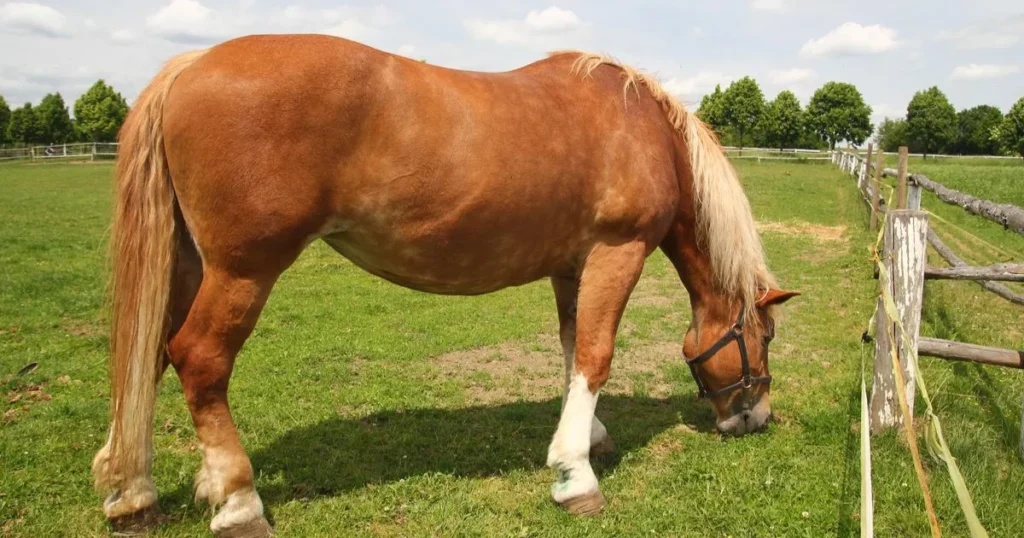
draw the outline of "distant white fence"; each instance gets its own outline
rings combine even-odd
[[[118,143],[96,143],[55,144],[53,145],[6,149],[0,149],[0,161],[19,160],[82,160],[111,159],[117,156]]]
[[[992,155],[973,155],[945,154],[931,153],[927,154],[917,153],[908,153],[908,157],[912,157],[952,159],[980,159],[1013,160],[1018,160],[1022,158],[1018,156]],[[866,150],[854,149],[848,151],[862,157],[866,156]],[[838,147],[836,151],[841,151]]]
[[[786,149],[749,147],[742,148],[728,146],[724,147],[726,155],[732,159],[755,159],[758,161],[770,161],[774,160],[785,161],[831,161],[832,157],[828,151],[823,150],[790,148]]]

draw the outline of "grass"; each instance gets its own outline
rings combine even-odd
[[[872,240],[853,181],[826,164],[737,162],[759,222],[771,265],[784,286],[805,293],[787,305],[772,351],[774,422],[766,434],[727,440],[714,433],[711,408],[699,400],[678,349],[690,315],[684,291],[661,253],[652,255],[623,322],[610,384],[597,410],[620,448],[595,464],[610,506],[597,518],[577,519],[564,514],[547,497],[554,473],[542,465],[560,404],[561,365],[552,292],[544,282],[474,298],[439,297],[405,290],[368,276],[321,244],[314,244],[281,279],[254,334],[240,355],[232,382],[232,405],[268,511],[283,536],[855,536],[859,532],[858,396],[862,330],[873,309],[875,288],[866,248]],[[109,215],[110,165],[0,165],[0,391],[0,536],[94,536],[106,533],[98,495],[91,489],[88,464],[105,437],[107,411],[104,250]],[[946,434],[974,496],[981,519],[994,536],[1024,536],[1024,466],[1016,455],[1020,398],[1024,385],[1018,371],[936,361],[922,361]],[[175,375],[166,376],[158,402],[155,477],[169,522],[158,531],[160,536],[194,536],[208,533],[209,511],[192,503],[192,479],[200,464],[197,444]],[[1024,346],[1023,312],[967,283],[928,284],[924,332],[1016,348]],[[898,434],[874,438],[876,529],[878,536],[919,536],[929,532],[909,455]],[[948,537],[967,533],[942,466],[927,464],[941,523]],[[1020,252],[1020,238],[998,233],[990,240]],[[16,372],[33,361],[39,368],[22,376]]]

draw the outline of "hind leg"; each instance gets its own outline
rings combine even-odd
[[[579,282],[579,278],[552,277],[551,281],[555,294],[560,326],[560,340],[562,345],[565,365],[565,372],[564,389],[562,402],[563,410],[568,396],[575,364],[576,330],[576,316]],[[610,453],[614,451],[615,446],[605,427],[595,415],[591,427],[591,455],[600,455]]]
[[[574,367],[558,427],[549,448],[547,464],[558,469],[560,477],[552,487],[552,498],[573,514],[587,515],[595,513],[603,507],[605,501],[598,487],[598,482],[589,462],[594,416],[599,391],[608,378],[618,324],[629,296],[641,273],[647,251],[644,243],[636,241],[618,245],[597,244],[587,258],[581,277],[577,307]]]
[[[263,505],[254,487],[252,468],[240,440],[228,406],[227,389],[236,355],[253,328],[278,275],[270,275],[241,278],[226,271],[207,268],[194,303],[185,323],[171,341],[169,347],[170,361],[178,373],[203,451],[203,463],[196,480],[196,498],[220,507],[211,524],[211,529],[219,536],[268,536],[271,529],[263,516]]]

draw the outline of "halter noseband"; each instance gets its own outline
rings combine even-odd
[[[750,365],[746,347],[743,337],[743,332],[745,309],[741,307],[739,315],[736,322],[730,330],[708,349],[693,359],[685,358],[698,388],[700,398],[710,398],[730,393],[736,390],[746,390],[757,384],[771,384],[772,376],[768,375],[755,377],[750,375]],[[708,391],[705,385],[697,374],[697,366],[706,362],[734,339],[737,343],[741,359],[742,369],[742,375],[739,381],[715,391]]]

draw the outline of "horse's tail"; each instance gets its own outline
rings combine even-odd
[[[131,487],[130,481],[150,477],[152,455],[151,448],[156,390],[163,368],[162,364],[168,331],[171,281],[176,262],[177,236],[175,221],[176,201],[164,152],[162,122],[165,100],[176,77],[204,53],[198,50],[172,58],[143,91],[129,112],[119,134],[119,153],[115,183],[115,204],[111,240],[112,257],[110,363],[112,422],[108,442],[92,462],[96,487],[113,489]]]

